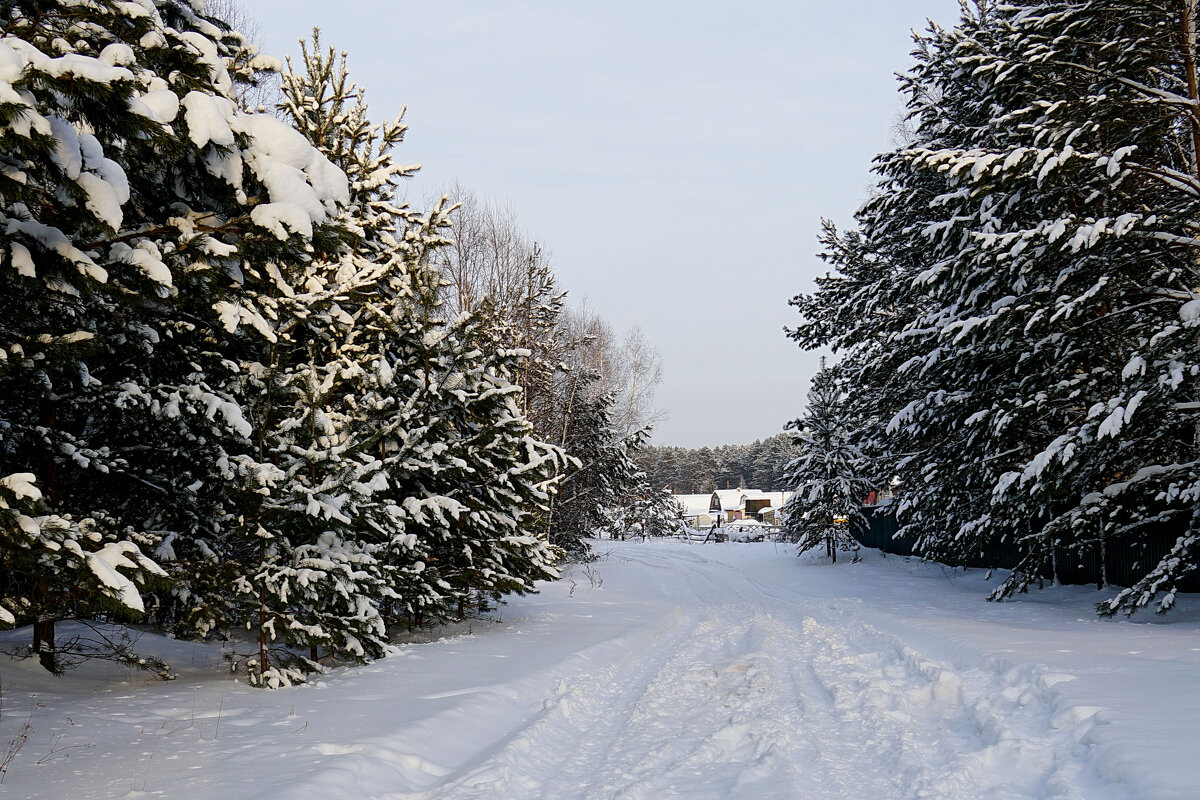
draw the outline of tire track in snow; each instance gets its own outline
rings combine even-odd
[[[543,701],[541,711],[527,723],[513,730],[492,752],[482,754],[448,773],[444,781],[424,791],[388,795],[395,800],[430,800],[434,798],[494,798],[574,797],[591,775],[590,766],[604,758],[620,722],[612,710],[630,707],[676,649],[692,634],[692,622],[681,615],[653,636],[645,650],[628,649],[610,662],[574,672],[559,679],[554,692]],[[545,794],[546,786],[554,781],[565,786],[564,795]]]
[[[760,653],[760,633],[751,619],[730,628],[728,614],[710,614],[685,626],[686,636],[675,639],[678,649],[668,657],[645,659],[645,668],[620,691],[598,691],[596,682],[582,683],[555,698],[553,711],[512,741],[493,760],[421,797],[466,800],[470,798],[601,798],[732,797],[797,796],[797,776],[791,771],[787,727],[781,719],[768,723],[782,708],[774,671]]]
[[[1091,800],[1124,797],[1121,787],[1103,784],[1085,763],[1091,710],[1058,710],[1052,686],[1057,678],[1031,666],[1014,667],[994,659],[956,670],[911,647],[900,637],[874,628],[858,614],[794,596],[684,548],[669,554],[647,550],[636,553],[644,567],[658,567],[674,583],[680,618],[644,647],[563,677],[539,714],[419,793],[387,795],[391,798],[536,800],[666,800],[670,798],[795,798],[919,800]]]
[[[743,597],[749,586],[766,614],[777,663],[790,673],[799,723],[809,731],[807,746],[797,753],[798,763],[823,771],[821,798],[1038,798],[1042,800],[1074,800],[1128,797],[1125,786],[1106,784],[1087,761],[1091,730],[1107,722],[1105,710],[1093,707],[1060,707],[1052,685],[1071,676],[1056,675],[1034,665],[1015,666],[999,658],[975,659],[969,668],[956,670],[906,644],[902,638],[867,624],[860,614],[784,593],[731,566],[690,551],[684,559],[704,570],[710,583],[729,583],[727,592]]]
[[[682,611],[689,617],[678,650],[666,658],[646,658],[637,676],[616,676],[627,684],[624,692],[596,691],[597,681],[586,681],[554,699],[564,713],[547,715],[506,747],[493,761],[424,796],[460,800],[485,797],[528,798],[604,798],[727,797],[796,797],[819,788],[810,771],[796,771],[794,751],[804,740],[796,735],[791,710],[793,693],[780,686],[776,676],[787,674],[762,654],[764,630],[755,602],[741,594],[737,585],[698,570],[683,573],[692,593]],[[568,719],[580,727],[565,731],[563,724]]]
[[[970,667],[956,671],[905,643],[903,638],[868,625],[857,612],[781,593],[730,565],[707,561],[711,578],[754,586],[762,607],[776,611],[766,615],[778,646],[777,657],[790,670],[803,725],[819,735],[811,736],[808,751],[827,775],[819,797],[1026,798],[1073,800],[1128,797],[1125,787],[1105,783],[1087,761],[1092,729],[1107,722],[1104,710],[1093,707],[1060,707],[1053,684],[1070,678],[1033,665],[1015,666],[999,658],[969,659]]]

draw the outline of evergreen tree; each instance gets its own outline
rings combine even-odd
[[[1018,548],[1022,561],[996,595],[1018,591],[1052,573],[1056,548],[1092,550],[1118,544],[1144,554],[1144,539],[1169,522],[1192,528],[1195,445],[1190,375],[1197,369],[1187,332],[1193,259],[1187,226],[1195,214],[1193,120],[1186,108],[1194,77],[1194,28],[1187,3],[1028,2],[967,5],[956,29],[933,28],[918,41],[917,64],[905,79],[914,129],[911,143],[878,159],[879,192],[858,214],[860,232],[825,234],[826,256],[839,270],[819,283],[818,293],[795,300],[806,320],[792,335],[807,346],[831,345],[845,352],[839,368],[854,387],[860,417],[875,419],[858,441],[883,478],[899,477],[901,521],[925,555],[963,559],[996,544]],[[1186,531],[1171,555],[1107,607],[1134,609],[1162,594],[1160,609],[1169,607],[1177,579],[1196,565]]]
[[[154,541],[136,531],[117,528],[109,517],[76,519],[48,513],[32,473],[18,473],[0,478],[0,522],[4,534],[0,551],[0,626],[34,625],[34,649],[42,666],[57,675],[63,668],[54,639],[54,621],[65,618],[88,618],[102,614],[126,619],[144,614],[143,590],[167,574],[141,550]]]
[[[721,475],[722,488],[726,482],[744,479],[743,487],[769,491],[783,491],[791,488],[787,485],[786,468],[797,456],[796,448],[787,434],[781,433],[747,445],[726,445],[717,449],[718,457],[726,459],[730,466],[728,475]],[[671,487],[676,494],[702,494],[702,488],[715,485],[717,481],[717,467],[704,461],[700,451],[683,448],[646,445],[638,449],[635,457],[640,468],[646,472],[651,486]]]
[[[785,529],[794,536],[801,552],[824,544],[828,555],[835,564],[838,549],[857,549],[857,542],[852,533],[854,526],[866,525],[861,506],[872,485],[863,477],[863,453],[853,444],[853,424],[848,412],[844,391],[838,384],[835,372],[822,360],[821,370],[815,375],[809,392],[807,414],[789,426],[796,430],[795,438],[801,453],[788,469],[794,493],[785,508]]]
[[[590,549],[586,541],[608,527],[638,490],[640,472],[633,461],[631,447],[644,435],[639,433],[633,442],[622,437],[615,429],[612,417],[613,395],[598,391],[599,377],[593,373],[581,371],[573,376],[565,408],[563,448],[574,459],[562,478],[550,522],[550,541],[574,557],[586,557]]]
[[[333,393],[351,399],[349,436],[371,443],[362,455],[379,463],[376,521],[358,534],[376,545],[387,617],[426,623],[513,592],[531,591],[535,580],[552,577],[554,554],[536,534],[536,518],[549,502],[549,485],[562,459],[561,452],[538,441],[518,404],[524,398],[513,377],[532,370],[527,351],[497,346],[487,307],[447,320],[437,254],[447,243],[448,211],[441,202],[424,216],[395,201],[396,184],[415,169],[395,163],[391,151],[405,131],[401,116],[383,126],[369,125],[362,92],[349,81],[344,58],[322,52],[316,33],[311,50],[303,48],[305,71],[284,76],[285,109],[305,135],[349,176],[351,201],[344,216],[347,227],[357,233],[354,257],[374,268],[342,270],[342,275],[374,275],[371,281],[359,281],[340,306],[351,325],[339,373],[357,388]],[[525,310],[533,330],[554,307],[552,274],[531,262],[530,291]]]
[[[1042,406],[1056,410],[1048,441],[1001,481],[996,500],[1006,505],[1024,493],[1040,498],[1051,511],[1034,541],[1043,548],[1059,542],[1100,551],[1115,547],[1130,548],[1147,571],[1143,579],[1101,607],[1104,612],[1129,611],[1154,603],[1161,612],[1172,606],[1179,578],[1196,569],[1200,559],[1196,546],[1197,437],[1195,376],[1200,372],[1200,351],[1189,329],[1197,324],[1187,304],[1195,300],[1196,258],[1193,222],[1200,207],[1196,191],[1200,125],[1193,108],[1197,98],[1195,4],[1184,2],[1079,2],[1060,7],[1033,4],[1004,30],[1028,67],[1030,83],[1045,94],[1044,80],[1054,79],[1053,109],[1039,102],[1018,115],[1039,144],[1056,152],[1038,171],[1042,186],[1055,200],[1031,239],[1056,256],[1058,274],[1042,278],[1043,313],[1028,324],[1058,368],[1057,382],[1046,381]],[[1175,548],[1154,565],[1143,540],[1168,526],[1181,530]],[[1002,588],[1000,594],[1023,588],[1028,569]]]
[[[388,442],[413,424],[414,412],[393,397],[397,350],[414,350],[420,330],[398,341],[391,326],[377,323],[399,313],[410,292],[411,265],[430,247],[444,241],[435,229],[443,223],[438,213],[425,219],[392,200],[397,183],[414,169],[395,163],[390,152],[406,130],[400,118],[380,127],[369,124],[362,92],[350,82],[344,60],[324,53],[315,35],[312,51],[303,48],[303,71],[284,74],[282,108],[296,127],[280,133],[293,152],[314,152],[346,179],[346,194],[329,229],[336,234],[295,264],[267,269],[249,285],[249,306],[263,309],[258,347],[246,351],[249,367],[239,393],[256,399],[248,407],[258,450],[254,480],[244,486],[241,521],[211,546],[227,580],[205,583],[214,590],[204,608],[220,610],[205,626],[246,625],[258,641],[258,654],[246,662],[252,681],[274,686],[294,682],[318,667],[317,656],[361,660],[380,656],[386,647],[388,614],[438,595],[418,575],[423,570],[421,541],[405,529],[406,513],[395,487]]]
[[[239,114],[228,99],[233,86],[272,62],[254,54],[239,35],[198,14],[190,4],[167,0],[150,9],[123,3],[8,3],[5,8],[3,131],[5,168],[0,179],[5,254],[14,274],[1,295],[5,360],[0,372],[6,399],[2,439],[5,473],[34,474],[49,515],[95,529],[80,546],[135,546],[144,555],[161,538],[158,559],[169,559],[171,543],[219,528],[232,516],[223,486],[248,443],[249,426],[226,385],[236,374],[222,317],[241,303],[240,254],[272,259],[303,257],[309,238],[278,229],[282,215],[305,232],[323,220],[338,194],[337,176],[316,168],[283,183],[279,154],[272,155],[271,119]],[[46,570],[38,576],[14,576],[13,583],[39,587],[26,612],[43,620],[35,630],[35,647],[53,664],[53,620],[80,610],[64,598],[101,589],[92,578],[66,585],[69,574]],[[123,592],[133,611],[145,605]]]
[[[523,363],[523,351],[494,350],[480,320],[469,313],[449,322],[440,317],[439,274],[424,260],[413,273],[411,298],[380,322],[390,335],[392,402],[410,416],[410,424],[396,428],[384,443],[391,494],[401,506],[405,533],[420,547],[421,561],[405,573],[419,580],[423,591],[405,598],[403,612],[419,624],[460,616],[468,609],[506,593],[531,591],[535,580],[553,577],[554,553],[537,533],[538,523],[549,501],[550,486],[564,458],[562,452],[537,440],[516,405],[521,390],[511,382],[512,372]]]
[[[541,441],[519,406],[524,394],[515,379],[530,368],[528,351],[490,346],[490,338],[482,334],[483,322],[460,318],[453,337],[463,350],[444,373],[461,382],[454,390],[460,405],[448,453],[452,459],[467,466],[466,479],[456,495],[468,512],[455,526],[473,540],[461,550],[459,559],[467,590],[481,607],[507,593],[523,594],[534,590],[534,581],[558,577],[553,565],[559,554],[540,531],[549,510],[556,481],[570,460],[562,449]]]
[[[683,517],[684,510],[672,497],[670,492],[662,488],[654,489],[644,474],[638,475],[638,485],[626,500],[613,531],[618,537],[622,538],[627,535],[639,535],[645,537],[664,537],[677,535],[686,532]]]

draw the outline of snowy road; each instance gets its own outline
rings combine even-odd
[[[97,685],[96,678],[47,682],[29,668],[4,669],[4,695],[11,709],[14,682],[39,692],[38,738],[57,741],[13,762],[4,797],[334,798],[560,800],[719,798],[1093,800],[1193,798],[1200,781],[1194,720],[1200,704],[1200,626],[1188,608],[1174,625],[1103,623],[1083,614],[1095,595],[1059,588],[1039,602],[983,604],[980,577],[872,556],[864,564],[806,564],[773,545],[622,544],[615,545],[601,562],[502,610],[503,621],[442,642],[404,646],[396,656],[362,669],[339,670],[314,686],[268,693],[212,679],[212,667],[198,663],[174,685]],[[53,749],[76,746],[64,759]]]
[[[646,639],[620,651],[589,654],[567,670],[540,713],[425,791],[407,796],[437,798],[630,798],[1005,798],[1096,797],[1086,767],[1070,755],[1078,738],[1073,717],[1056,726],[1046,691],[1053,680],[1029,670],[1003,668],[993,663],[961,674],[855,617],[803,605],[779,587],[764,584],[736,567],[706,558],[710,549],[640,549],[623,554],[676,603]]]

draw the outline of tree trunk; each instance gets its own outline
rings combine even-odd
[[[38,585],[34,592],[34,600],[39,613],[38,619],[33,623],[33,650],[37,653],[40,665],[53,674],[60,674],[61,670],[58,663],[55,642],[55,618],[51,616],[43,616],[59,609],[53,608],[54,599],[44,586]],[[41,466],[41,477],[45,492],[45,499],[48,507],[53,510],[57,505],[57,472],[54,456],[46,453]],[[48,429],[55,430],[57,426],[55,402],[49,397],[43,396],[41,403],[41,422]]]
[[[55,618],[39,618],[33,625],[33,649],[38,655],[39,662],[43,668],[56,675],[61,672],[57,659],[55,643]]]
[[[260,669],[260,676],[265,674],[269,668],[269,661],[266,643],[265,627],[266,615],[266,591],[265,582],[260,585],[259,591],[258,638]],[[265,542],[261,542],[260,547],[260,570],[265,563]]]
[[[1197,76],[1197,59],[1196,48],[1197,26],[1196,18],[1197,8],[1196,0],[1184,0],[1181,4],[1181,41],[1184,64],[1185,78],[1187,82],[1189,98],[1195,103],[1200,100],[1200,83]],[[1197,114],[1197,109],[1193,105],[1188,114],[1192,135],[1193,150],[1192,157],[1192,172],[1200,177],[1200,118]]]
[[[52,509],[57,506],[57,472],[54,454],[46,453],[42,462],[40,479],[45,491],[45,499],[48,506]],[[56,403],[49,397],[44,396],[41,400],[41,424],[51,430],[57,430],[57,422]]]

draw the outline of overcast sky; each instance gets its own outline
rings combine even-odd
[[[245,0],[244,5],[258,21],[266,51],[281,56],[298,52],[297,40],[319,25],[325,43],[348,52],[350,69],[379,122],[407,105],[410,131],[398,157],[424,166],[408,193],[416,201],[458,180],[483,198],[510,202],[527,232],[550,251],[561,284],[576,302],[584,298],[619,331],[637,322],[663,355],[664,375],[657,402],[670,415],[655,431],[654,443],[693,446],[745,443],[777,433],[801,411],[818,355],[802,352],[781,330],[797,320],[787,301],[826,270],[816,256],[820,217],[847,223],[867,193],[870,159],[886,147],[901,104],[894,75],[908,66],[912,28],[924,28],[926,17],[949,26],[955,19],[957,0],[673,0],[609,0],[605,2],[445,0]]]

